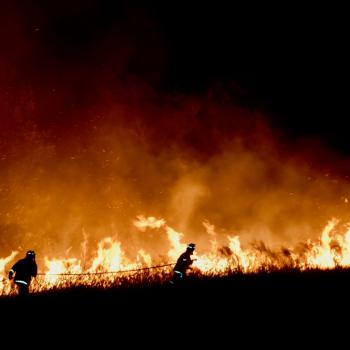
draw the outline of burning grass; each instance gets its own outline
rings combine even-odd
[[[135,260],[128,259],[120,243],[109,237],[99,241],[97,249],[86,268],[82,261],[74,257],[49,259],[45,256],[43,268],[39,265],[40,273],[31,285],[31,292],[35,294],[74,288],[91,288],[104,289],[156,286],[167,285],[172,276],[172,267],[178,256],[185,250],[186,244],[182,242],[185,236],[166,224],[166,220],[140,216],[134,222],[135,227],[142,232],[149,230],[161,230],[166,236],[170,244],[167,254],[167,258],[154,257],[143,249],[139,249]],[[216,239],[215,227],[206,221],[203,224],[207,231],[210,238],[210,247],[206,252],[203,248],[198,254],[195,250],[193,268],[190,274],[190,280],[199,282],[214,279],[222,279],[244,275],[249,276],[262,275],[276,273],[290,273],[341,269],[346,270],[350,265],[350,230],[342,233],[339,228],[337,219],[333,219],[326,225],[317,241],[306,241],[293,248],[284,247],[277,249],[271,249],[262,242],[256,242],[246,248],[242,248],[239,236],[227,236],[227,244],[219,245]],[[15,295],[15,290],[7,278],[7,271],[17,255],[15,251],[7,257],[0,260],[0,271],[2,275],[0,282],[0,295]]]
[[[350,268],[339,267],[332,269],[309,268],[302,271],[297,268],[286,267],[282,268],[269,268],[263,267],[258,271],[246,273],[241,269],[229,270],[222,274],[205,274],[198,270],[190,272],[185,283],[174,285],[169,284],[171,274],[168,269],[156,272],[148,270],[106,278],[100,275],[82,276],[60,276],[55,284],[48,286],[44,276],[37,278],[31,286],[31,297],[37,300],[41,298],[64,298],[73,298],[77,297],[92,301],[109,296],[118,296],[123,295],[126,300],[130,297],[146,295],[153,301],[160,296],[179,296],[190,295],[194,297],[197,293],[202,297],[207,294],[210,298],[224,296],[230,299],[230,294],[244,298],[250,296],[255,298],[264,295],[269,298],[283,295],[294,298],[293,293],[302,292],[317,295],[325,294],[330,298],[334,297],[334,293],[345,292],[349,290]],[[5,300],[11,299],[16,293],[13,288],[10,293],[3,295],[0,299]],[[227,302],[238,302],[233,300],[227,299]]]

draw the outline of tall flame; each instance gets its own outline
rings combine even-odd
[[[206,275],[222,275],[230,271],[241,271],[247,273],[258,272],[262,269],[282,269],[286,267],[291,267],[303,270],[312,268],[325,269],[350,266],[350,228],[343,234],[337,230],[339,219],[332,218],[321,232],[320,239],[313,242],[309,240],[304,244],[305,248],[302,252],[292,248],[285,248],[275,251],[270,250],[263,244],[242,248],[239,235],[227,235],[226,245],[219,246],[216,240],[215,226],[207,221],[202,222],[208,233],[209,248],[206,252],[204,247],[199,247],[200,255],[195,251],[193,268],[200,273]],[[32,289],[38,291],[54,288],[62,288],[76,284],[109,286],[120,282],[124,278],[131,280],[132,278],[129,272],[136,272],[140,269],[151,267],[155,257],[142,248],[138,250],[134,261],[128,259],[121,242],[111,237],[107,237],[98,242],[96,251],[88,266],[83,268],[85,256],[81,259],[75,257],[65,258],[44,258],[44,266],[39,268],[43,276],[37,284],[33,284]],[[134,223],[135,227],[142,232],[149,230],[162,229],[162,234],[168,239],[168,264],[174,264],[177,258],[186,248],[185,235],[166,224],[166,220],[153,217],[138,216]],[[17,255],[17,251],[13,251],[9,256],[0,259],[0,294],[5,295],[11,293],[11,287],[6,277],[10,265]],[[154,271],[154,275],[163,279],[170,275],[171,267],[164,272]],[[82,245],[82,249],[86,249],[86,242]],[[73,276],[75,280],[69,279],[69,276]]]

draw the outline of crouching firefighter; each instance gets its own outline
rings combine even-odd
[[[190,243],[187,247],[185,252],[180,255],[177,261],[173,271],[173,277],[171,281],[169,282],[172,284],[177,284],[178,282],[182,282],[185,279],[186,275],[188,269],[191,269],[191,265],[196,260],[192,260],[192,256],[195,249],[195,245],[194,243]]]
[[[35,259],[35,253],[33,250],[29,250],[26,254],[25,258],[18,260],[12,267],[9,272],[9,279],[12,280],[12,278],[17,286],[18,290],[18,294],[22,296],[29,294],[29,288],[32,277],[37,277],[37,265]]]

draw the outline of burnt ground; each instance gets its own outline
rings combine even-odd
[[[283,271],[250,275],[239,274],[218,278],[191,278],[186,285],[175,287],[169,285],[129,286],[108,289],[86,288],[75,288],[47,293],[31,295],[23,300],[17,297],[0,297],[2,329],[14,330],[14,324],[20,324],[21,329],[33,333],[38,340],[39,335],[48,335],[51,341],[64,342],[70,337],[74,342],[88,344],[93,341],[118,343],[123,340],[131,345],[135,342],[142,345],[157,343],[167,347],[189,340],[198,346],[198,341],[206,343],[206,339],[223,344],[234,345],[238,342],[247,344],[259,342],[263,347],[277,345],[284,347],[309,343],[315,347],[315,342],[332,341],[346,340],[350,307],[350,270],[345,269],[327,271],[314,270],[305,272],[293,271]],[[163,344],[162,336],[167,340]]]

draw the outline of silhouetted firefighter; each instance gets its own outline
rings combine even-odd
[[[26,295],[29,293],[29,289],[31,278],[37,276],[37,265],[35,259],[35,253],[33,250],[29,250],[26,254],[25,258],[18,260],[12,267],[9,272],[9,278],[10,280],[14,279],[14,282],[17,286],[19,295]]]
[[[178,259],[173,271],[173,277],[170,283],[175,284],[184,280],[186,276],[187,269],[191,269],[191,266],[194,261],[191,257],[195,249],[195,245],[194,243],[190,243],[187,247],[185,252],[181,254],[179,258]]]

